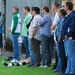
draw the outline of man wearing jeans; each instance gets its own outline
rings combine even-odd
[[[16,61],[20,60],[20,51],[18,42],[18,38],[20,34],[21,30],[21,18],[19,14],[18,15],[19,9],[18,7],[14,7],[12,11],[13,13],[13,17],[11,27],[12,28],[7,30],[10,31],[11,29],[12,37],[13,47],[14,55],[14,59],[10,62],[18,62]]]
[[[67,62],[67,66],[65,74],[68,75],[75,75],[75,11],[73,11],[73,3],[71,2],[66,2],[65,5],[65,9],[67,13],[67,18],[66,16],[64,23],[62,31],[63,29],[62,34],[62,36],[64,40],[65,52],[66,52]]]
[[[33,66],[37,67],[40,66],[40,60],[41,62],[40,55],[40,44],[41,38],[40,31],[40,27],[38,25],[42,18],[41,17],[39,14],[40,14],[40,9],[38,7],[34,7],[32,10],[32,15],[34,16],[31,26],[30,24],[30,29],[32,30],[29,31],[31,35],[32,40],[31,38],[31,40],[34,54],[35,60],[35,65]]]
[[[32,17],[31,13],[30,12],[30,7],[29,6],[25,6],[23,10],[23,11],[25,15],[25,17],[22,27],[21,37],[22,35],[24,39],[24,44],[26,51],[26,58],[25,56],[26,60],[29,56],[30,58],[30,55],[28,43],[28,33],[27,35],[28,29],[27,30],[26,26],[30,21]]]
[[[49,7],[47,6],[43,6],[42,8],[42,12],[44,15],[44,16],[41,22],[39,23],[41,35],[42,37],[41,38],[42,52],[42,66],[40,67],[50,67],[50,43],[51,33],[51,29],[50,31],[51,24],[52,22],[51,17],[49,13]]]

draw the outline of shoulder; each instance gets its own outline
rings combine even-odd
[[[36,19],[41,19],[43,18],[39,15],[37,15],[33,18]]]
[[[63,23],[65,19],[65,18],[64,16],[61,20]]]

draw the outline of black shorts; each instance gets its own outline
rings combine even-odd
[[[2,38],[2,34],[0,32],[0,48],[4,47],[3,46]]]

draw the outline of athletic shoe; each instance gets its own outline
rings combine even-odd
[[[44,68],[48,68],[49,67],[45,65]]]
[[[19,61],[14,59],[10,61],[12,62],[10,63],[14,63]]]

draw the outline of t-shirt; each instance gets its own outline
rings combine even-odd
[[[56,13],[53,21],[53,25],[57,25],[59,21],[59,17],[57,13]],[[54,41],[57,42],[56,39],[55,32],[56,28],[54,31]]]
[[[28,30],[26,26],[28,23],[29,25],[29,23],[32,18],[32,16],[30,12],[29,14],[27,14],[24,20],[22,27],[21,36],[24,36],[22,37],[27,36],[28,36],[27,31],[28,33]]]
[[[56,13],[53,21],[53,25],[57,25],[59,21],[59,17],[57,13]]]
[[[0,17],[0,21],[2,21],[2,25],[0,27],[0,33],[4,32],[3,31],[3,29],[4,19]]]

